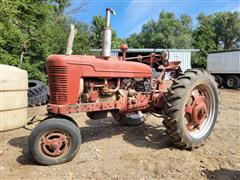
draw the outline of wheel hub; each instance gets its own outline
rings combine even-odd
[[[67,151],[68,149],[68,143],[67,136],[61,133],[51,132],[42,137],[42,149],[45,154],[51,156],[55,157],[60,155]]]
[[[235,83],[233,79],[229,79],[227,82],[228,86],[232,87],[236,84]]]
[[[193,90],[191,93],[191,101],[185,108],[185,112],[188,114],[187,117],[188,122],[186,126],[191,131],[198,129],[200,129],[201,126],[208,115],[208,104],[207,100],[202,93],[198,90]]]

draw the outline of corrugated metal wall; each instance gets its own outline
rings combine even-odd
[[[179,52],[176,48],[176,50],[170,50],[170,56],[169,61],[181,61],[181,65],[180,65],[182,70],[184,71],[191,68],[191,50],[187,51],[188,50],[184,51],[180,49]],[[114,50],[112,50],[111,55],[112,56],[117,57],[118,55],[118,51]],[[153,52],[153,50],[150,50],[150,52]],[[145,51],[143,50],[143,52],[147,52]],[[131,52],[131,51],[132,50],[128,51]],[[141,53],[140,50],[139,53]]]
[[[240,73],[240,51],[233,51],[231,52],[227,52],[213,53],[208,55],[207,62],[207,70],[212,73]]]
[[[117,51],[111,51],[111,56],[114,57],[118,57],[118,53],[120,52]]]
[[[189,51],[190,52],[186,51],[170,51],[170,56],[169,61],[181,61],[181,64],[180,65],[182,70],[184,71],[188,69],[191,69],[191,52]]]

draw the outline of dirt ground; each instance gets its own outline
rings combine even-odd
[[[1,179],[102,179],[137,179],[139,180],[158,179],[220,179],[224,180],[231,179],[240,179],[240,90],[220,90],[221,101],[220,114],[215,129],[210,138],[205,145],[192,151],[179,150],[173,146],[164,132],[164,127],[162,126],[161,119],[151,116],[145,124],[137,127],[121,127],[110,117],[105,119],[96,121],[88,119],[84,113],[73,116],[78,120],[81,129],[83,143],[76,157],[70,162],[65,164],[53,166],[41,166],[32,161],[29,155],[27,145],[27,141],[30,131],[22,128],[17,130],[1,133],[1,148],[0,153],[1,163],[0,167]],[[45,113],[45,107],[41,107],[29,108],[29,116],[43,114]]]

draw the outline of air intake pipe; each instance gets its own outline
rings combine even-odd
[[[103,34],[103,41],[102,54],[105,59],[108,59],[110,57],[111,53],[111,46],[112,32],[110,26],[110,14],[116,15],[116,13],[113,9],[107,8],[106,11],[106,20],[104,29]]]

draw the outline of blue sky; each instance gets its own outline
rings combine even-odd
[[[240,0],[176,0],[71,0],[71,5],[69,9],[76,7],[83,1],[87,2],[85,6],[81,11],[71,16],[77,21],[86,22],[84,23],[90,24],[94,15],[100,15],[104,16],[106,7],[113,8],[116,12],[118,16],[112,16],[111,20],[111,24],[112,28],[116,30],[119,37],[123,38],[127,38],[131,34],[140,32],[142,25],[151,19],[156,20],[158,19],[161,10],[172,12],[178,17],[182,14],[188,14],[194,18],[194,26],[196,26],[196,18],[200,12],[207,14],[211,14],[215,12],[224,11],[240,11]]]

